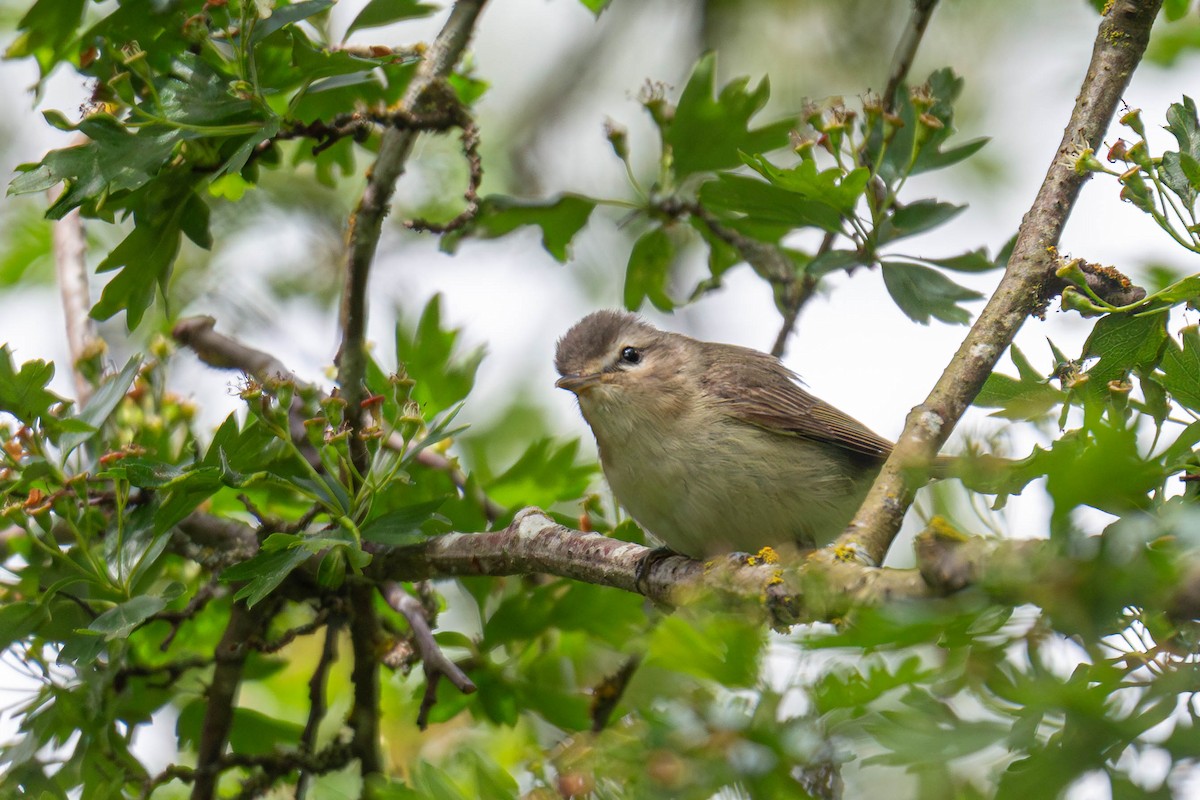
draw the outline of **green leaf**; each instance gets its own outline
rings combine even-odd
[[[882,268],[885,285],[894,301],[909,318],[922,324],[928,324],[932,317],[951,324],[967,324],[970,320],[970,313],[959,306],[958,302],[980,299],[984,295],[959,285],[937,270],[919,265],[894,262],[883,262]]]
[[[54,376],[54,364],[40,360],[33,360],[23,363],[19,371],[15,367],[10,349],[7,344],[0,346],[0,411],[8,412],[24,423],[32,423],[38,420],[52,419],[49,410],[51,406],[64,402],[62,398],[45,388]]]
[[[377,27],[408,19],[427,16],[438,9],[438,6],[413,0],[371,0],[362,9],[347,28],[343,40],[347,39],[354,31],[368,28]]]
[[[1184,406],[1195,411],[1200,410],[1200,333],[1195,326],[1190,326],[1181,331],[1181,342],[1178,346],[1172,341],[1163,349],[1160,367],[1162,371],[1162,385],[1170,393],[1172,398]]]
[[[104,286],[100,299],[91,310],[91,316],[98,320],[107,320],[123,309],[126,313],[126,327],[131,331],[137,327],[153,300],[156,287],[165,287],[181,242],[181,231],[178,214],[182,207],[176,213],[153,224],[149,221],[136,225],[133,231],[113,249],[97,268],[98,272],[121,270],[118,274]]]
[[[1200,158],[1200,122],[1197,115],[1197,108],[1193,99],[1185,95],[1180,103],[1174,103],[1169,107],[1166,117],[1168,123],[1165,127],[1176,139],[1181,153],[1185,153],[1196,158]]]
[[[427,417],[450,408],[466,398],[474,384],[476,372],[485,354],[485,348],[479,347],[463,355],[456,355],[456,346],[460,330],[442,326],[441,295],[436,293],[426,305],[416,326],[410,333],[404,319],[398,319],[395,331],[395,343],[398,362],[416,383],[412,391],[412,398],[420,404]]]
[[[253,28],[250,37],[250,45],[255,45],[285,26],[301,21],[320,13],[334,6],[334,0],[303,0],[286,5],[275,5],[272,9],[270,16],[263,20],[258,21]]]
[[[589,198],[565,193],[550,201],[528,201],[497,195],[490,196],[481,201],[479,211],[468,228],[461,232],[449,234],[442,238],[442,248],[448,252],[453,252],[464,235],[492,238],[503,236],[524,225],[535,225],[542,229],[542,245],[559,263],[565,263],[570,257],[571,241],[587,222],[595,206],[595,202]]]
[[[787,119],[754,130],[748,127],[752,117],[763,108],[769,97],[769,81],[765,78],[752,90],[748,90],[749,78],[738,78],[726,85],[714,100],[716,54],[708,53],[698,61],[676,107],[674,115],[663,135],[664,143],[671,148],[673,167],[678,180],[693,173],[728,169],[740,165],[739,151],[754,153],[768,152],[786,146],[788,133],[796,123]]]
[[[68,454],[76,447],[92,438],[125,396],[137,375],[142,361],[140,354],[131,357],[120,373],[109,377],[95,392],[84,407],[74,418],[80,422],[85,424],[90,428],[90,432],[69,433],[64,435],[60,441],[60,446],[64,454]]]
[[[991,416],[1012,419],[1038,420],[1052,409],[1066,401],[1067,394],[1051,385],[1048,378],[1037,373],[1017,346],[1013,345],[1010,352],[1011,357],[1019,372],[1019,379],[996,372],[989,375],[983,387],[974,400],[974,405],[985,408],[999,408]]]
[[[160,596],[142,595],[130,599],[110,609],[99,616],[88,626],[88,630],[104,636],[105,640],[122,639],[128,637],[133,630],[151,616],[165,608],[167,602]]]
[[[880,245],[925,232],[943,224],[964,211],[966,207],[932,200],[920,200],[897,208],[894,212],[879,225],[876,234]]]
[[[1106,393],[1110,381],[1124,379],[1134,368],[1149,369],[1154,366],[1166,339],[1166,314],[1136,316],[1125,314],[1110,314],[1097,321],[1083,348],[1083,358],[1099,357],[1099,361],[1087,369],[1089,391]]]
[[[292,534],[277,534],[270,536],[264,541],[258,554],[247,560],[226,569],[221,575],[221,581],[227,583],[246,582],[234,596],[234,600],[245,599],[248,607],[252,607],[272,591],[295,569],[307,560],[312,554],[304,545],[303,538]]]
[[[670,268],[676,252],[670,237],[662,227],[655,227],[641,236],[634,245],[627,265],[624,289],[624,305],[631,310],[638,310],[647,298],[657,308],[664,311],[671,311],[676,305],[666,292]]]
[[[797,198],[796,194],[751,177],[721,173],[717,180],[704,183],[700,191],[701,202],[708,210],[730,214],[742,214],[757,223],[781,225],[791,228],[806,227],[817,227],[828,232],[841,232],[842,218],[838,211],[825,203]]]
[[[752,156],[739,153],[743,162],[773,185],[802,197],[824,203],[844,215],[852,214],[864,192],[870,177],[870,171],[862,166],[843,174],[841,169],[834,167],[818,172],[816,162],[812,160],[803,160],[792,168],[782,169],[774,165],[761,155]]]
[[[581,3],[597,17],[609,6],[612,0],[580,0]]]
[[[17,59],[32,56],[36,58],[43,78],[65,57],[82,21],[85,4],[85,0],[37,0],[21,19],[16,27],[22,32],[5,53],[7,59]]]
[[[390,546],[402,546],[423,541],[426,537],[422,530],[422,526],[431,520],[444,519],[435,514],[447,498],[443,497],[432,500],[413,504],[390,511],[365,523],[360,530],[363,539]]]
[[[1177,21],[1183,18],[1186,14],[1191,4],[1191,0],[1166,0],[1163,4],[1163,11],[1168,21]]]
[[[817,256],[807,264],[805,271],[810,275],[818,278],[836,271],[843,271],[867,265],[867,262],[858,251],[840,250],[830,250]]]
[[[989,257],[985,249],[981,248],[976,250],[967,252],[953,257],[937,259],[920,259],[936,266],[954,271],[973,273],[978,272],[983,272],[998,268],[1000,266],[996,261]]]
[[[234,752],[250,756],[265,756],[278,752],[278,748],[298,745],[303,727],[291,722],[277,719],[244,707],[235,707],[229,735],[229,743]],[[180,746],[194,748],[201,738],[208,705],[205,700],[196,700],[183,707],[176,723],[176,732]]]
[[[557,447],[551,439],[541,439],[532,443],[508,469],[485,485],[488,496],[503,507],[512,508],[529,506],[550,507],[556,503],[578,499],[585,492],[595,471],[594,464],[577,464],[579,441],[573,440]]]
[[[734,617],[676,613],[661,620],[651,636],[647,657],[648,664],[714,681],[726,687],[753,686],[758,676],[758,659],[762,646],[764,634],[762,630],[748,621]]]

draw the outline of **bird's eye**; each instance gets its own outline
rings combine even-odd
[[[623,362],[631,364],[636,364],[640,362],[642,357],[641,351],[636,348],[627,346],[622,349],[620,357]]]

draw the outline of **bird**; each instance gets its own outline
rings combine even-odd
[[[815,547],[829,543],[846,527],[892,448],[891,442],[801,387],[798,376],[774,356],[746,347],[703,341],[657,328],[633,313],[604,309],[585,316],[556,342],[556,386],[574,393],[583,417],[595,436],[602,470],[617,501],[634,520],[669,549],[697,559],[735,551],[755,553],[767,546]]]

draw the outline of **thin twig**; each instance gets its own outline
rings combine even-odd
[[[435,639],[422,604],[394,581],[386,581],[380,587],[380,591],[389,606],[406,618],[420,656],[426,680],[426,687],[418,715],[418,727],[422,730],[427,729],[429,713],[436,702],[436,687],[443,676],[463,694],[472,694],[478,689],[461,668],[445,656]]]
[[[337,357],[338,381],[347,403],[346,418],[353,434],[350,439],[352,461],[359,474],[365,474],[368,467],[368,452],[358,433],[363,426],[364,411],[361,405],[364,395],[362,384],[366,364],[365,345],[368,276],[377,249],[382,227],[396,183],[403,172],[417,132],[389,127],[381,136],[378,155],[369,173],[367,184],[350,221],[340,316],[342,338]],[[428,90],[448,76],[464,50],[486,0],[457,0],[445,24],[406,91],[398,108],[410,112],[417,110]]]
[[[896,92],[907,77],[924,34],[939,0],[913,0],[913,9],[906,28],[894,54],[890,75],[882,99],[885,112],[894,113]]]
[[[337,641],[340,631],[340,620],[336,619],[329,620],[321,655],[309,681],[309,694],[310,710],[298,745],[302,752],[311,753],[316,752],[316,742],[320,724],[327,711],[326,685],[328,673],[337,656]],[[295,793],[295,800],[305,800],[314,773],[302,768],[298,778]]]
[[[908,414],[905,429],[853,521],[826,557],[859,559],[872,564],[882,563],[917,489],[912,467],[929,463],[946,440],[1027,317],[1036,310],[1046,283],[1054,278],[1052,253],[1087,176],[1075,170],[1075,162],[1082,147],[1097,149],[1148,42],[1151,28],[1162,0],[1114,0],[1101,22],[1090,64],[1061,143],[1031,209],[1024,217],[1005,275],[927,399]]]

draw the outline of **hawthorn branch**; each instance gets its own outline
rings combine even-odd
[[[424,731],[427,727],[429,713],[436,702],[436,687],[443,676],[463,694],[472,694],[478,689],[461,668],[445,656],[434,638],[425,610],[420,602],[394,581],[385,581],[380,587],[380,592],[390,607],[405,617],[408,623],[420,656],[426,679],[425,693],[418,714],[418,728]]]
[[[368,455],[365,445],[356,433],[363,427],[364,414],[361,404],[364,397],[362,382],[365,369],[365,340],[368,278],[382,229],[382,222],[417,135],[414,131],[389,128],[381,136],[378,156],[368,175],[367,185],[350,220],[340,320],[343,335],[337,358],[339,384],[347,402],[346,417],[353,434],[350,440],[353,464],[360,474],[365,474],[368,466]],[[457,0],[445,25],[432,45],[407,90],[398,108],[410,112],[415,111],[423,101],[427,91],[448,76],[464,50],[486,0]]]
[[[351,747],[360,764],[362,781],[366,783],[372,776],[383,773],[383,758],[380,744],[379,659],[380,628],[371,587],[360,583],[350,585],[348,589],[349,628],[353,658],[351,677],[353,688],[353,702],[348,721],[354,733]]]
[[[288,380],[301,390],[309,390],[311,386],[297,378],[293,372],[272,355],[248,346],[215,330],[215,320],[207,315],[182,319],[178,322],[172,332],[174,339],[192,350],[205,364],[220,369],[234,369],[246,373],[263,385]],[[505,509],[486,496],[480,488],[469,489],[466,474],[444,455],[425,449],[416,455],[417,462],[431,469],[446,473],[459,491],[468,494],[480,505],[489,521],[493,521],[505,513]],[[296,398],[289,412],[289,426],[292,439],[314,466],[320,466],[319,456],[313,451],[304,428],[304,415],[300,406],[300,399]],[[403,451],[408,444],[399,434],[393,433],[384,441],[388,447],[397,451]]]
[[[1034,203],[1022,222],[1004,277],[926,400],[909,412],[904,431],[855,517],[825,558],[853,558],[872,564],[881,563],[918,488],[912,469],[929,463],[940,449],[1027,317],[1035,311],[1048,283],[1055,276],[1052,252],[1088,175],[1075,171],[1076,156],[1085,147],[1097,149],[1132,75],[1143,54],[1162,0],[1113,0],[1102,18],[1089,67],[1061,142]]]
[[[895,95],[911,69],[918,48],[939,0],[913,0],[913,9],[905,30],[894,54],[890,75],[882,99],[884,110],[888,112],[895,112]]]
[[[337,639],[340,632],[340,620],[336,619],[330,621],[326,628],[325,639],[321,654],[309,682],[309,695],[310,709],[300,740],[300,751],[306,753],[316,753],[316,743],[319,726],[327,711],[326,681],[330,668],[337,657]],[[312,779],[315,773],[307,769],[302,769],[298,778],[295,793],[296,800],[305,800]]]

